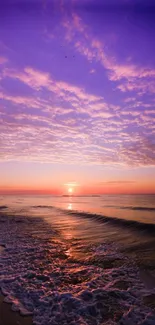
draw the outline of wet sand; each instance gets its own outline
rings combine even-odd
[[[24,284],[27,290],[31,289],[30,293],[32,299],[31,310],[38,308],[34,316],[23,316],[18,312],[11,311],[12,305],[4,302],[4,296],[0,294],[0,325],[33,325],[32,317],[36,321],[41,316],[42,321],[37,322],[43,325],[47,325],[51,318],[50,310],[52,313],[52,323],[61,324],[65,320],[69,324],[71,319],[76,324],[81,324],[81,309],[83,313],[82,316],[86,324],[95,324],[94,318],[98,318],[99,322],[108,321],[117,324],[121,318],[125,324],[129,324],[129,318],[137,317],[142,321],[144,312],[149,324],[149,319],[153,320],[155,325],[154,311],[155,309],[155,296],[154,291],[148,289],[155,289],[154,266],[152,260],[154,253],[152,251],[152,257],[150,262],[150,241],[146,250],[146,243],[144,243],[144,247],[140,244],[129,249],[129,254],[133,260],[127,257],[116,248],[114,243],[97,244],[93,246],[88,244],[86,238],[87,231],[83,234],[83,238],[78,239],[70,232],[68,237],[61,241],[61,233],[56,233],[53,227],[49,228],[49,223],[41,218],[10,216],[3,217],[0,230],[2,246],[0,246],[0,253],[4,253],[6,246],[7,248],[4,260],[4,273],[9,280],[9,275],[15,277],[17,284],[15,286],[9,282],[9,288],[23,305],[24,299],[23,283],[18,276],[24,269]],[[128,316],[126,305],[121,304],[125,299],[129,305],[127,310],[133,309],[132,314]],[[86,260],[84,266],[79,254],[83,253]],[[132,260],[136,262],[137,268],[131,265]],[[29,305],[24,306],[29,312]],[[79,253],[75,260],[75,252]],[[3,286],[7,289],[4,279]],[[5,235],[6,223],[7,225],[7,230]],[[136,308],[141,308],[138,312]],[[75,229],[78,226],[76,222]],[[126,253],[126,248],[126,244],[124,250]],[[62,314],[62,306],[64,311]],[[66,230],[73,230],[70,228]]]
[[[5,302],[4,301],[4,296],[0,295],[0,325],[31,325],[33,324],[32,319],[30,316],[21,316],[19,312],[12,311],[11,306],[12,305]]]
[[[0,254],[4,251],[5,247],[0,245]]]
[[[5,298],[1,293],[0,296],[0,325],[31,325],[33,324],[32,317],[28,316],[21,316],[19,312],[16,312],[12,311],[11,306],[12,305],[5,302],[4,303],[4,298]],[[141,269],[139,270],[140,277],[144,284],[146,288],[151,289],[155,288],[155,277],[150,274],[151,273],[145,270]],[[150,295],[145,297],[146,298],[144,302],[146,304],[150,304],[152,305],[152,301],[154,301],[155,297],[155,296]],[[151,307],[154,307],[155,309],[155,304]]]
[[[0,293],[0,325],[32,325],[32,318],[29,316],[21,316],[19,312],[12,311],[11,306],[12,305],[5,302],[4,301],[5,297]],[[5,247],[1,246],[0,247],[0,253],[2,253],[4,251]]]
[[[142,281],[147,289],[154,289],[155,287],[155,276],[151,274],[148,270],[140,269],[139,273],[140,275],[140,277]]]
[[[0,325],[31,325],[33,324],[32,317],[28,316],[21,316],[19,312],[12,311],[11,306],[12,305],[5,302],[4,303],[4,298],[5,298],[1,293],[0,296]],[[144,284],[147,289],[151,289],[155,288],[155,277],[150,274],[151,273],[145,270],[141,269],[140,268],[139,275],[140,273],[140,277]],[[155,302],[153,305],[154,299],[155,299],[155,295],[149,295],[145,297],[144,302],[145,304],[150,305],[155,308]]]

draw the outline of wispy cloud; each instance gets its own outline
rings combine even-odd
[[[115,180],[113,181],[107,181],[99,182],[95,185],[101,186],[106,185],[113,185],[111,186],[115,185],[113,186],[118,185],[126,185],[130,184],[128,185],[133,184],[137,182],[134,180]]]
[[[68,187],[76,187],[80,185],[76,182],[70,182],[63,184]]]
[[[142,166],[155,165],[154,130],[154,102],[144,100],[143,96],[153,94],[155,87],[155,70],[151,66],[134,62],[132,55],[122,59],[110,48],[100,32],[98,38],[92,31],[91,24],[89,27],[79,15],[71,10],[71,21],[68,20],[62,4],[61,11],[63,15],[61,27],[58,27],[58,35],[53,35],[47,43],[40,43],[34,55],[35,59],[38,49],[41,53],[39,59],[31,65],[31,54],[28,60],[20,61],[20,65],[11,63],[7,67],[5,58],[0,58],[2,64],[0,97],[3,101],[0,109],[1,131],[1,160],[26,160],[81,164],[119,165]],[[51,53],[55,47],[50,47],[50,41],[56,43],[56,48],[60,48],[60,44],[67,45],[67,49],[75,52],[78,57],[77,63],[82,62],[80,68],[76,68],[76,59],[73,66],[69,63],[66,69],[65,63],[61,65],[60,71],[56,70],[55,65],[59,67],[60,59],[55,59],[56,54],[51,64]],[[18,95],[7,86],[11,81],[14,86],[18,87]],[[20,91],[24,85],[30,92],[25,95]],[[39,49],[42,44],[46,45],[42,51]],[[49,60],[47,64],[45,59]]]
[[[6,160],[12,159],[17,160],[48,161],[61,163],[64,162],[78,164],[124,164],[136,166],[139,165],[154,165],[155,161],[154,154],[154,148],[152,138],[148,138],[148,131],[153,135],[153,128],[152,111],[145,110],[144,115],[140,114],[127,108],[123,111],[118,107],[106,103],[102,97],[87,93],[82,89],[73,85],[60,81],[54,81],[50,76],[38,71],[33,71],[30,68],[23,72],[15,72],[5,71],[4,76],[15,79],[17,75],[20,81],[29,84],[35,91],[39,88],[39,98],[33,97],[12,96],[1,92],[1,96],[6,106],[8,101],[14,105],[14,110],[8,114],[3,105],[0,110],[1,128],[1,159]],[[52,105],[51,101],[43,99],[40,91],[45,88],[70,105],[69,109]],[[38,79],[38,75],[44,81],[43,86]],[[141,134],[140,126],[144,129]],[[134,133],[129,131],[134,128]],[[85,118],[82,117],[85,112]]]
[[[105,183],[113,185],[122,184],[132,184],[137,182],[133,180],[134,181],[128,180],[122,180],[124,181],[120,180],[115,180],[117,181],[108,181]]]
[[[127,57],[121,64],[116,57],[114,53],[108,54],[106,43],[98,38],[94,37],[88,28],[83,22],[80,16],[79,16],[73,12],[72,24],[66,20],[62,23],[66,29],[66,40],[74,45],[75,49],[91,63],[94,62],[98,62],[105,70],[107,74],[108,80],[112,81],[117,83],[116,86],[121,92],[136,91],[140,95],[147,92],[154,93],[155,85],[155,70],[153,67],[138,65],[133,62],[131,58],[129,61]],[[77,36],[78,31],[79,35],[78,41],[76,40]],[[94,72],[94,69],[90,70]]]
[[[4,64],[8,62],[8,59],[6,57],[0,56],[0,64]]]

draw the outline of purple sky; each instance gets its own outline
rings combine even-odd
[[[18,188],[62,188],[66,182],[76,182],[79,186],[95,188],[101,192],[108,186],[110,192],[124,188],[132,187],[130,191],[155,192],[155,50],[155,6],[152,1],[138,1],[134,0],[110,1],[91,0],[19,1],[12,1],[2,2],[0,17],[0,174],[1,181],[0,189]]]

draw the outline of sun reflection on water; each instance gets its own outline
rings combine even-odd
[[[73,203],[69,203],[68,206],[69,207],[66,209],[71,210],[73,209],[72,204]]]

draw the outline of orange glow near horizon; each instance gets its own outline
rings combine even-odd
[[[74,190],[71,186],[67,190],[68,194],[70,195],[74,194],[75,195],[91,195],[114,194],[155,194],[155,183],[150,181],[129,182],[121,181],[117,180],[119,181],[112,181],[106,182],[100,185],[91,183],[87,186],[82,184],[76,189],[75,193]],[[53,187],[54,186],[48,187],[42,186],[34,187],[28,186],[28,185],[24,187],[18,186],[1,186],[0,189],[0,195],[15,195],[13,194],[20,195],[62,195],[66,193],[66,190],[61,183],[60,185]]]

